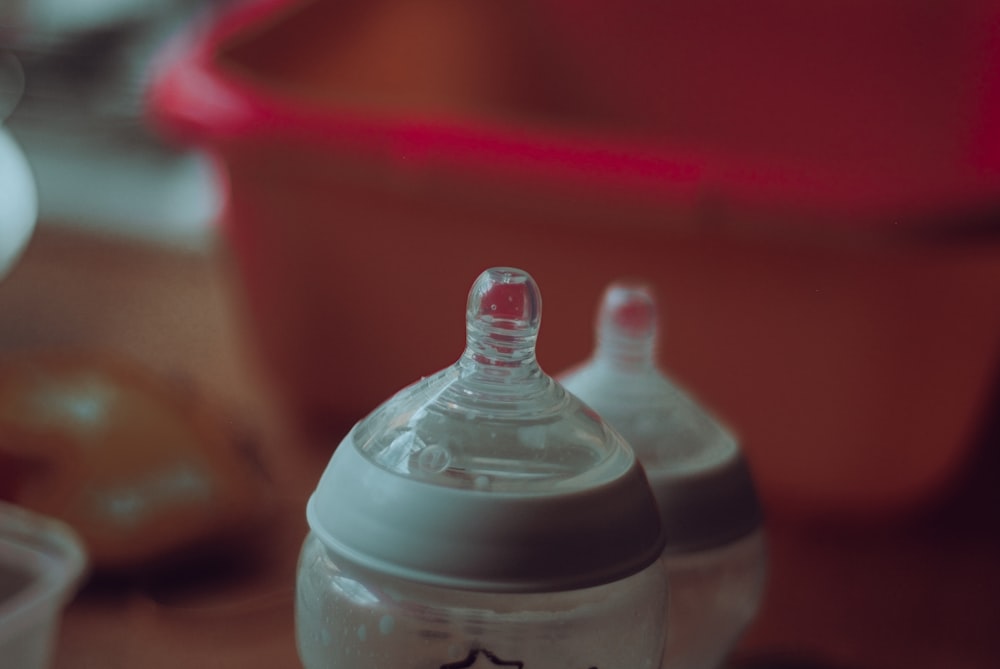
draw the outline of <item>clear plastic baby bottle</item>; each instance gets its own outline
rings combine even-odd
[[[667,540],[664,557],[671,592],[664,669],[713,669],[719,667],[757,611],[764,589],[766,561],[760,510],[749,470],[734,437],[656,367],[657,315],[654,297],[646,286],[618,283],[607,288],[598,317],[596,349],[591,360],[563,376],[562,383],[606,419],[626,438],[643,464],[659,504]]]
[[[306,508],[310,531],[301,553],[297,585],[296,625],[299,654],[306,669],[449,669],[502,666],[530,669],[656,669],[662,660],[667,596],[665,574],[659,558],[665,542],[655,500],[633,452],[615,431],[538,367],[534,353],[542,303],[534,280],[520,269],[490,269],[478,278],[470,293],[467,314],[467,346],[458,363],[399,392],[354,427],[334,454]]]

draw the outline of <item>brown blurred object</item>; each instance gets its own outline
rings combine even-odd
[[[68,522],[83,537],[94,564],[100,568],[143,566],[184,550],[206,546],[248,529],[264,509],[265,491],[263,480],[219,415],[189,387],[160,377],[137,364],[99,354],[52,351],[14,354],[0,361],[0,451],[6,463],[0,494],[21,505]]]
[[[306,531],[304,515],[305,492],[313,488],[328,455],[299,469],[290,455],[293,436],[277,430],[267,391],[243,351],[241,324],[227,298],[225,260],[210,243],[198,249],[144,243],[133,239],[58,226],[43,220],[20,262],[0,287],[0,356],[15,359],[36,350],[109,351],[129,361],[210,416],[210,421],[230,437],[250,436],[267,474],[267,507],[248,535],[229,542],[230,531],[214,535],[215,541],[193,544],[194,550],[168,556],[151,567],[98,573],[69,607],[54,661],[56,669],[104,669],[188,667],[296,667],[292,598],[298,546]],[[11,470],[0,461],[0,480]]]
[[[507,6],[465,2],[461,0],[421,0],[402,2],[379,0],[361,3],[322,3],[316,6],[320,14],[299,14],[264,38],[265,44],[253,42],[247,50],[236,49],[245,60],[233,62],[235,68],[246,69],[251,76],[268,76],[280,81],[279,88],[290,94],[304,94],[320,105],[341,105],[371,114],[390,114],[404,104],[418,115],[493,114],[514,108],[523,77],[513,63],[522,30],[514,21]]]

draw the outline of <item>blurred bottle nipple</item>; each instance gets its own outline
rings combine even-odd
[[[637,367],[651,367],[655,365],[655,350],[657,339],[657,308],[652,292],[646,285],[619,282],[613,284],[606,290],[597,321],[597,345],[594,358],[610,365],[632,368]]]

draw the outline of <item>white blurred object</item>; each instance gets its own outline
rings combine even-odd
[[[0,126],[0,278],[4,277],[24,248],[34,228],[37,219],[38,209],[37,193],[34,180],[26,158],[18,145],[7,131]]]
[[[43,669],[50,665],[62,610],[72,596],[84,571],[86,559],[80,540],[67,526],[16,506],[0,502],[0,669]]]
[[[11,6],[0,0],[0,46],[9,49],[13,67],[5,67],[0,87],[21,98],[5,125],[23,149],[37,186],[37,213],[42,225],[68,226],[188,249],[203,249],[212,238],[212,225],[222,204],[213,172],[199,154],[164,146],[145,126],[144,101],[148,68],[163,43],[201,8],[218,0],[16,0]],[[5,105],[6,94],[0,101],[0,113]]]
[[[39,215],[44,225],[75,228],[189,250],[200,250],[209,247],[214,235],[213,224],[222,209],[223,199],[214,171],[206,158],[196,152],[172,151],[148,142],[127,142],[109,136],[49,132],[28,126],[16,126],[17,132],[37,181]]]
[[[29,35],[68,36],[102,29],[107,26],[140,19],[177,4],[177,0],[5,0],[0,7],[0,26],[10,26],[16,36]]]

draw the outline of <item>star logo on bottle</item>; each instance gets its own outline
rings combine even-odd
[[[512,661],[502,660],[490,651],[483,649],[472,649],[465,659],[452,663],[441,665],[440,669],[482,669],[493,666],[512,667],[523,669],[524,665],[523,661]]]
[[[524,662],[517,660],[510,661],[502,659],[490,651],[483,649],[472,649],[465,659],[455,662],[441,665],[439,669],[483,669],[496,666],[507,667],[515,667],[519,669],[524,669]],[[597,669],[595,666],[588,669]]]

